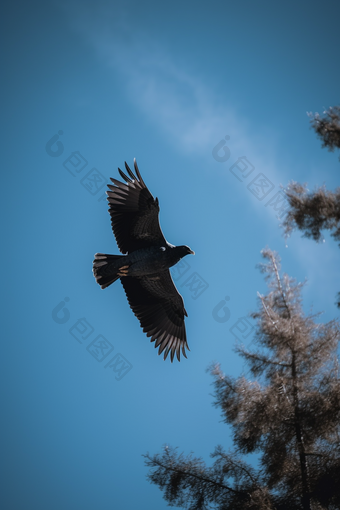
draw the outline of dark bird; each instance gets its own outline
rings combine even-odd
[[[175,354],[180,362],[180,348],[186,358],[185,347],[190,350],[187,343],[184,316],[187,316],[182,297],[177,290],[171,277],[169,269],[185,256],[194,253],[188,246],[174,246],[167,242],[162,232],[159,222],[159,202],[152,195],[146,186],[140,174],[136,161],[134,160],[135,176],[125,161],[125,166],[128,176],[118,168],[120,175],[126,182],[125,184],[113,178],[110,179],[114,185],[109,184],[107,193],[112,227],[119,249],[125,255],[111,255],[96,253],[93,263],[93,272],[98,284],[104,289],[120,278],[126,294],[130,307],[138,319],[143,330],[159,350],[158,354],[164,353],[164,361],[170,352],[171,363]]]

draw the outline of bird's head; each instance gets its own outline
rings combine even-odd
[[[195,252],[191,250],[188,246],[184,245],[182,246],[180,246],[181,251],[182,255],[182,257],[183,257],[189,254],[193,254],[194,256]]]

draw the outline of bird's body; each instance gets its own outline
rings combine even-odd
[[[107,274],[111,274],[117,269],[124,267],[128,273],[128,276],[137,277],[157,274],[168,269],[177,263],[183,257],[183,246],[178,247],[170,245],[167,243],[163,246],[155,246],[144,248],[134,251],[129,254],[121,256],[118,259],[107,264],[105,270]]]
[[[139,320],[143,329],[159,349],[159,355],[164,351],[164,360],[171,351],[170,357],[173,362],[175,351],[180,361],[180,348],[186,358],[185,347],[189,349],[187,344],[184,317],[187,313],[184,307],[182,296],[178,292],[171,278],[169,269],[185,256],[193,252],[186,246],[174,246],[166,241],[160,227],[158,217],[159,209],[158,198],[154,199],[145,184],[134,161],[137,178],[125,162],[125,166],[130,178],[118,169],[126,184],[111,178],[115,186],[109,185],[108,197],[112,228],[122,255],[109,255],[97,253],[93,262],[93,270],[97,283],[104,289],[120,278],[131,308]]]

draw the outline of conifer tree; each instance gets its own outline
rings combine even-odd
[[[259,310],[252,315],[257,324],[254,343],[258,348],[252,352],[239,344],[236,349],[249,365],[250,371],[248,378],[244,376],[234,379],[224,374],[218,364],[209,368],[214,379],[215,403],[221,410],[224,421],[232,427],[234,450],[227,452],[219,445],[212,454],[213,464],[208,467],[200,458],[178,454],[176,449],[165,446],[161,454],[145,455],[149,469],[148,479],[162,490],[169,505],[196,510],[215,508],[221,510],[334,510],[340,509],[340,385],[338,361],[336,352],[340,337],[340,328],[337,320],[324,324],[315,322],[316,316],[305,315],[302,309],[300,292],[302,286],[286,275],[280,276],[280,261],[277,254],[267,249],[262,252],[266,262],[259,267],[266,276],[269,288],[268,295],[259,295]],[[245,457],[253,453],[257,454],[258,462],[256,467],[246,462]]]

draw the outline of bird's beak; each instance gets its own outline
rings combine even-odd
[[[195,254],[195,252],[190,249],[190,254],[196,255]]]

